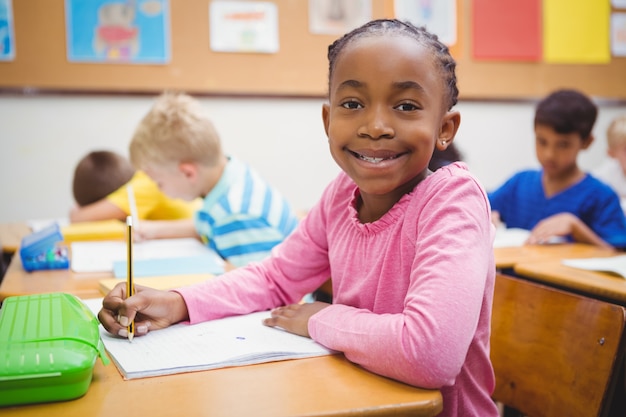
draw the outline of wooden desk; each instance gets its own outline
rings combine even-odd
[[[436,416],[443,408],[440,391],[420,389],[373,374],[349,362],[341,354],[325,357],[311,358],[158,377],[124,381],[113,364],[104,367],[99,360],[96,364],[92,383],[86,395],[78,399],[64,402],[22,406],[0,409],[2,416],[41,416],[52,417],[78,416],[103,417],[136,415],[153,417],[177,415],[221,417],[241,417],[312,416]]]
[[[77,274],[68,269],[62,270],[51,270],[27,272],[22,267],[20,256],[13,256],[13,257],[4,277],[0,283],[0,301],[9,296],[54,292],[65,292],[73,294],[81,298],[97,298],[102,297],[99,287],[99,281],[104,278],[110,278],[113,276],[111,272],[89,273],[85,273]]]
[[[504,247],[494,248],[495,261],[497,269],[512,268],[517,264],[521,263],[571,258],[600,257],[616,255],[617,251],[606,249],[591,245],[578,243],[573,243],[569,244],[537,245],[526,245],[514,247]]]
[[[224,416],[362,416],[384,416],[393,415],[436,416],[443,408],[440,391],[419,389],[369,372],[349,362],[341,354],[328,357],[315,358],[152,378],[124,381],[113,364],[105,367],[98,360],[94,372],[94,378],[89,390],[83,398],[67,402],[23,406],[0,409],[2,416],[49,416],[83,415],[109,417],[113,415],[148,415],[152,417],[175,414],[182,409],[186,415],[219,417]],[[30,273],[23,270],[19,257],[15,255],[0,287],[0,301],[8,296],[14,295],[61,291],[72,293],[82,298],[100,298],[99,280],[112,277],[110,273],[77,274],[69,270],[38,271]]]
[[[615,274],[585,270],[563,265],[559,259],[537,262],[520,262],[513,267],[515,273],[547,284],[574,291],[596,298],[600,298],[625,306],[626,304],[626,279]]]

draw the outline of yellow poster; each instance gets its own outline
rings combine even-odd
[[[544,22],[543,32],[544,40],[544,61],[551,63],[570,63],[574,64],[587,63],[595,63],[602,64],[610,62],[611,57],[610,48],[610,0],[544,0],[543,4]]]

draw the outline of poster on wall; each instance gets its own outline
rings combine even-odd
[[[210,49],[217,52],[246,53],[277,53],[279,49],[278,20],[278,13],[276,4],[269,2],[235,1],[211,1],[209,11]]]
[[[566,64],[605,64],[611,61],[610,41],[610,6],[607,2],[599,1],[595,2],[563,0],[543,0],[543,39],[544,61],[549,63]]]
[[[515,0],[474,0],[472,11],[472,54],[475,59],[511,61],[540,61],[542,57],[542,0],[526,0],[522,2]]]
[[[326,34],[341,35],[348,32],[372,19],[372,9],[371,0],[309,0],[309,29],[312,34]]]
[[[613,13],[611,17],[611,38],[612,52],[613,56],[618,57],[626,57],[626,13]]]
[[[394,5],[395,18],[408,21],[417,26],[424,26],[431,32],[437,35],[441,41],[448,46],[454,45],[457,41],[457,21],[456,0],[395,0]]]
[[[612,3],[613,7],[618,8],[622,8],[626,9],[626,0],[612,0]]]
[[[65,0],[67,55],[70,62],[126,63],[133,64],[167,64],[170,59],[169,0]]]
[[[0,0],[0,61],[11,61],[15,59],[15,54],[13,24],[12,1],[10,0]]]

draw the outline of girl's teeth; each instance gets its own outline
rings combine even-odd
[[[383,161],[384,158],[377,158],[360,155],[360,158],[365,161],[372,163],[378,163],[382,161]]]

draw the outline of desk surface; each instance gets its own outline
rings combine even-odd
[[[216,417],[225,416],[355,416],[359,415],[376,416],[399,415],[436,416],[443,408],[440,392],[412,387],[369,372],[349,362],[341,354],[328,357],[314,358],[143,379],[124,381],[113,364],[105,367],[98,361],[95,367],[93,381],[87,394],[82,398],[67,402],[23,406],[0,409],[2,416],[49,416],[84,415],[109,417],[113,415],[170,415],[183,407],[185,414]],[[27,272],[23,269],[19,256],[14,256],[3,280],[0,284],[0,300],[13,295],[60,291],[72,293],[84,299],[103,297],[99,290],[99,280],[112,277],[110,273],[75,274],[70,270],[58,270]]]
[[[626,279],[618,275],[604,272],[590,271],[567,266],[563,265],[560,260],[548,260],[539,262],[522,262],[515,265],[514,270],[517,274],[549,284],[555,285],[563,288],[577,291],[590,296],[603,298],[621,305],[626,305]]]
[[[94,298],[98,298],[103,296],[99,289],[99,283],[101,279],[113,277],[111,272],[91,273],[85,273],[77,274],[68,269],[62,270],[51,270],[27,272],[23,269],[19,255],[13,257],[4,277],[0,283],[0,301],[10,296],[54,292],[65,292],[73,294],[83,299]]]
[[[591,245],[578,243],[571,244],[533,245],[526,245],[514,247],[504,247],[494,248],[495,262],[497,268],[513,268],[516,264],[530,262],[545,261],[557,259],[595,257],[613,256],[617,252],[611,249],[606,249]]]
[[[157,416],[180,414],[194,416],[226,417],[249,416],[263,417],[290,416],[396,416],[401,415],[424,416],[436,416],[443,408],[440,391],[420,389],[373,374],[349,362],[341,354],[324,357],[311,358],[158,377],[124,381],[113,364],[104,367],[98,359],[95,367],[93,380],[87,394],[82,398],[64,402],[22,406],[0,409],[2,416],[95,416],[109,417],[118,415]]]
[[[23,237],[31,233],[30,227],[26,223],[20,222],[22,223],[4,223],[0,224],[0,244],[2,247],[2,251],[6,253],[13,253],[17,251]]]

